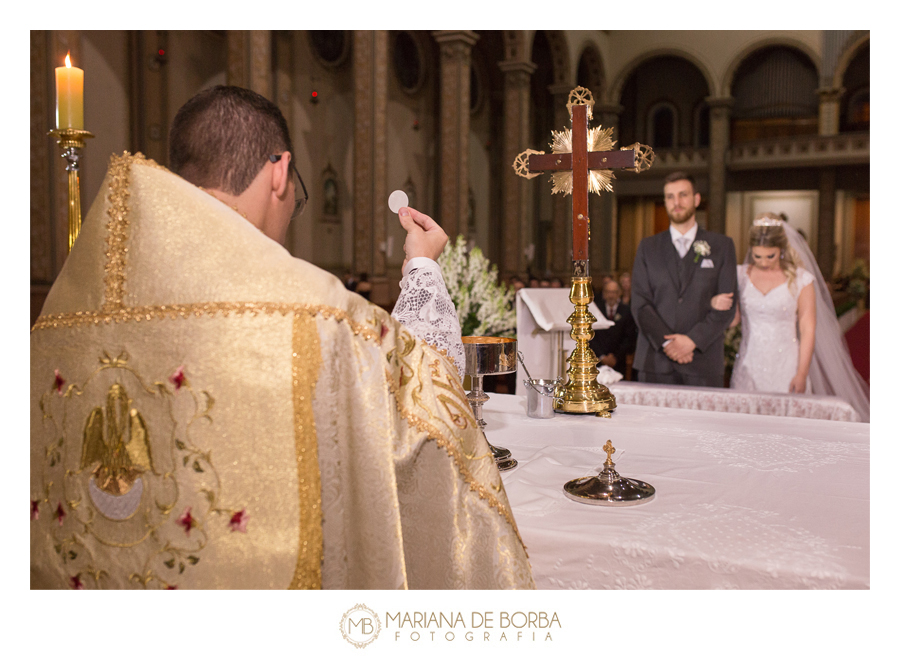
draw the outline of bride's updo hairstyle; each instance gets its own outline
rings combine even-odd
[[[797,253],[790,245],[783,227],[783,221],[779,215],[767,212],[759,214],[754,220],[749,236],[749,247],[746,260],[747,264],[752,264],[752,247],[778,247],[781,251],[780,266],[787,278],[789,288],[793,290],[796,276],[796,268],[803,265],[802,260]]]

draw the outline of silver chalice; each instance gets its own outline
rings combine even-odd
[[[472,385],[467,397],[472,408],[478,426],[483,432],[486,424],[482,416],[482,405],[490,399],[483,391],[483,376],[488,375],[497,375],[515,372],[517,368],[517,340],[512,338],[476,336],[462,336],[466,359],[466,373],[470,376]],[[498,470],[505,471],[513,468],[518,464],[508,449],[494,446],[488,441]]]

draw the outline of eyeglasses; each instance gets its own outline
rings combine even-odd
[[[292,215],[292,219],[299,217],[304,211],[308,201],[308,194],[298,170],[292,160],[290,164],[291,169],[297,177],[300,186],[295,186],[295,206]],[[278,163],[284,154],[269,155],[269,161],[273,163]],[[302,199],[299,195],[300,190],[302,190]]]

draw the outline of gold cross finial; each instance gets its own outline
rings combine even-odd
[[[606,465],[613,466],[614,464],[612,461],[612,456],[616,451],[611,442],[611,440],[608,440],[602,449],[608,454]]]

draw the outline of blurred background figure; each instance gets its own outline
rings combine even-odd
[[[630,307],[621,300],[621,291],[618,283],[610,278],[603,286],[601,299],[597,300],[597,305],[604,317],[613,321],[614,325],[606,329],[596,331],[590,345],[595,354],[599,357],[601,365],[606,365],[621,373],[625,377],[629,376],[627,365],[628,355],[634,353],[637,337],[637,327],[632,316]]]
[[[631,273],[628,271],[620,273],[618,282],[621,292],[621,297],[623,302],[630,305],[631,301]]]

